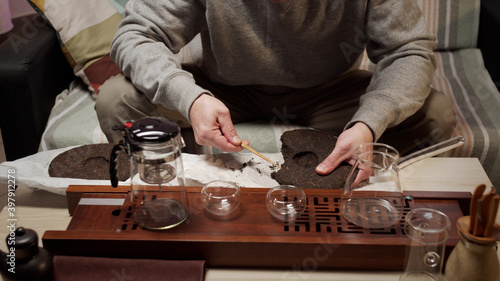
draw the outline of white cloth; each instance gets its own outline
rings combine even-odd
[[[226,154],[200,155],[184,154],[183,159],[185,171],[186,185],[196,186],[200,186],[212,180],[221,180],[232,181],[243,187],[273,187],[279,184],[271,177],[271,173],[278,170],[272,164],[252,154],[246,153],[228,153]],[[280,152],[279,153],[263,154],[268,158],[274,162],[283,163],[283,158]]]
[[[185,174],[186,186],[201,186],[213,180],[225,180],[232,181],[243,187],[273,187],[279,184],[275,180],[271,178],[271,173],[276,170],[271,164],[252,154],[246,153],[230,153],[226,154],[201,155],[187,154],[182,154]],[[50,177],[48,170],[51,162],[54,158],[65,151],[74,148],[74,146],[65,148],[45,151],[13,161],[0,163],[0,180],[5,183],[10,179],[15,181],[8,183],[31,188],[40,189],[59,194],[65,195],[66,188],[70,185],[110,185],[110,181],[104,180],[92,180],[69,178],[60,178]],[[281,153],[276,153],[272,154],[265,154],[269,159],[283,163],[283,159]],[[121,185],[127,185],[128,181],[118,183]]]

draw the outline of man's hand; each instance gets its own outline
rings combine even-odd
[[[353,126],[342,133],[337,140],[336,145],[332,153],[321,163],[316,167],[316,172],[321,175],[326,175],[332,172],[340,163],[344,161],[352,165],[355,163],[354,150],[360,145],[364,143],[369,143],[373,142],[373,136],[371,131],[369,127],[363,123],[359,122]]]
[[[194,102],[190,110],[190,117],[195,137],[196,142],[201,145],[209,145],[217,148],[223,151],[240,151],[243,149],[241,146],[242,141],[237,134],[231,119],[228,108],[219,100],[207,94],[202,94]],[[244,142],[248,144],[248,140]]]

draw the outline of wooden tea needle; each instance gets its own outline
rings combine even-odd
[[[495,223],[497,213],[499,206],[500,200],[500,196],[495,194],[491,201],[489,209],[489,215],[487,220],[485,223],[485,228],[483,234],[484,237],[488,237],[492,235],[493,227]]]
[[[255,150],[249,146],[243,143],[242,142],[241,146],[246,149],[258,156],[274,165],[276,167],[280,169],[281,169],[281,166],[271,160]]]
[[[492,200],[496,194],[495,190],[492,188],[489,193],[486,194],[482,196],[480,200],[480,204],[478,207],[480,216],[476,219],[476,224],[474,230],[472,234],[476,236],[482,236],[485,230],[488,219],[489,221],[490,213],[490,205],[492,202]]]
[[[482,184],[476,187],[474,191],[471,199],[470,208],[470,220],[469,233],[473,234],[475,230],[476,231],[477,231],[478,215],[479,210],[478,208],[480,198],[481,199],[482,195],[486,188],[486,185]]]

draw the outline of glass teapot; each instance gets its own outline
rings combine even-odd
[[[117,155],[124,148],[130,159],[131,202],[134,219],[139,226],[150,229],[166,229],[174,227],[180,224],[188,218],[189,214],[188,200],[185,185],[181,150],[184,146],[178,125],[168,119],[157,117],[146,117],[133,122],[128,122],[121,126],[116,126],[112,129],[123,131],[124,140],[114,146],[111,154],[110,167],[111,182],[113,187],[118,186],[117,171]]]

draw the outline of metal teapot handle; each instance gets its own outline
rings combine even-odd
[[[119,180],[117,175],[118,163],[118,157],[120,152],[124,147],[122,142],[119,142],[121,143],[115,145],[112,150],[110,156],[110,167],[109,165],[110,178],[112,187],[116,187],[118,186],[118,182]]]

